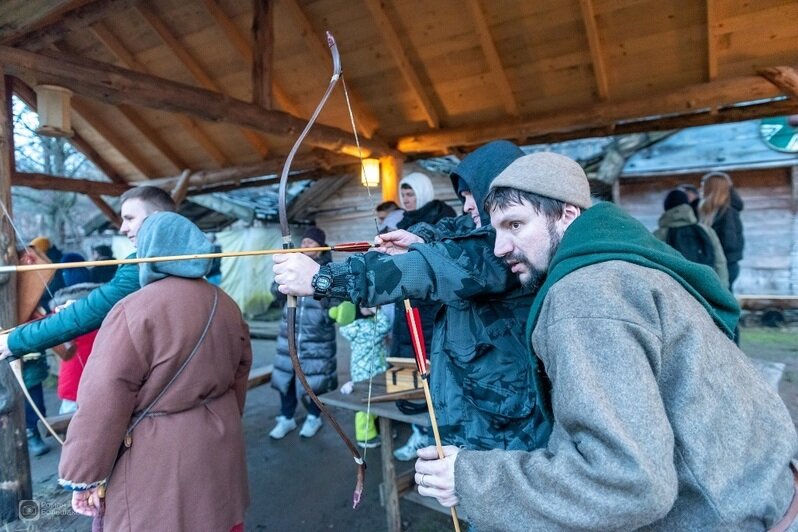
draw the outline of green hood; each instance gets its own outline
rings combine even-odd
[[[687,226],[696,224],[698,221],[692,208],[689,204],[681,204],[666,211],[660,216],[658,224],[660,228],[674,228]]]
[[[602,201],[583,212],[567,229],[551,262],[546,280],[536,295],[531,308],[526,328],[526,334],[532,359],[538,402],[545,418],[551,422],[553,418],[550,401],[550,385],[532,346],[531,337],[548,291],[555,283],[577,269],[606,261],[620,260],[665,272],[682,285],[709,313],[720,329],[731,338],[738,322],[740,310],[736,299],[725,287],[711,268],[687,260],[677,251],[655,237],[638,221],[613,204]]]
[[[547,278],[534,300],[527,324],[527,339],[531,337],[547,292],[552,285],[573,271],[586,266],[607,261],[620,260],[662,271],[678,282],[704,307],[722,331],[732,339],[739,318],[740,308],[732,293],[722,284],[712,268],[689,261],[677,251],[655,237],[638,221],[612,203],[601,202],[588,209],[574,221],[566,231],[550,265]]]

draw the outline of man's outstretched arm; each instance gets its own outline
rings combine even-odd
[[[9,334],[7,350],[17,356],[40,351],[61,344],[76,337],[99,328],[103,320],[117,302],[140,288],[137,264],[121,265],[112,280],[94,290],[87,297],[77,301],[60,312],[36,321],[21,325]]]

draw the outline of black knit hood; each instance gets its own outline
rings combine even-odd
[[[489,216],[484,210],[484,201],[489,191],[490,184],[494,178],[518,158],[525,154],[517,146],[508,141],[502,140],[491,142],[482,146],[465,157],[462,161],[450,174],[453,186],[462,202],[461,190],[470,190],[475,199],[483,226],[489,225],[490,221]],[[461,182],[465,182],[465,187]]]

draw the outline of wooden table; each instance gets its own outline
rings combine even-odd
[[[381,498],[386,510],[388,532],[401,532],[401,519],[399,505],[399,496],[449,515],[449,509],[442,507],[433,499],[417,495],[412,470],[397,476],[393,454],[392,421],[398,421],[430,427],[430,421],[427,413],[408,415],[399,411],[394,402],[371,403],[370,412],[379,417],[379,424],[381,443],[382,473]],[[368,382],[356,383],[352,394],[345,395],[336,390],[319,396],[321,400],[328,405],[355,411],[366,411],[366,405],[364,401],[368,395]],[[374,377],[372,384],[372,397],[386,393],[384,373]]]

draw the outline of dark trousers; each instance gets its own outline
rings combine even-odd
[[[728,263],[727,265],[729,281],[729,289],[731,292],[733,284],[738,277],[740,272],[740,266],[738,261],[733,263]]]
[[[42,383],[36,385],[29,388],[29,392],[33,401],[42,414],[46,416],[46,410],[44,402],[43,388]],[[27,401],[25,401],[25,412],[26,428],[30,430],[36,430],[38,418],[33,409]]]
[[[293,418],[298,404],[296,393],[296,380],[294,377],[290,383],[286,394],[280,394],[281,398],[281,415],[287,418]],[[302,395],[302,402],[309,414],[318,417],[321,412],[317,405],[306,395]]]

